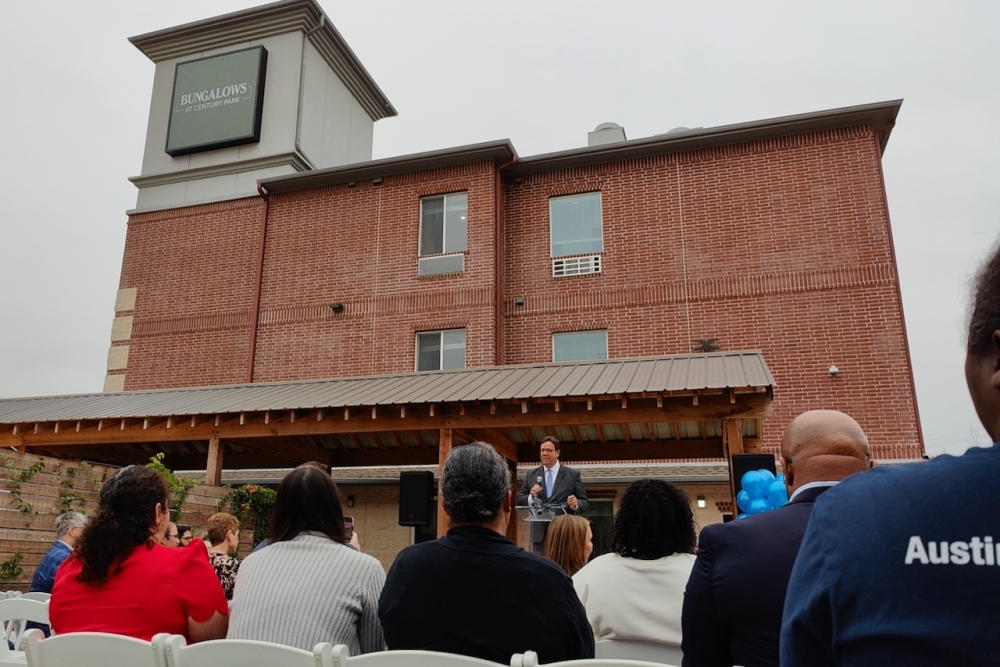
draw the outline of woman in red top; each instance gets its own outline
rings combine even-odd
[[[75,551],[57,571],[49,607],[51,626],[57,634],[87,631],[121,634],[148,641],[157,633],[183,634],[191,642],[225,637],[228,626],[228,606],[219,581],[209,562],[204,541],[195,539],[187,548],[166,548],[159,544],[169,523],[167,507],[168,487],[162,476],[153,470],[138,466],[128,466],[115,473],[102,487],[97,510],[85,529]]]

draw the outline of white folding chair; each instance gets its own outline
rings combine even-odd
[[[0,602],[0,626],[2,626],[2,638],[0,638],[0,659],[10,659],[12,655],[7,642],[11,643],[16,651],[21,650],[21,644],[25,630],[25,622],[29,621],[49,625],[47,603],[35,600],[30,600],[22,598],[2,598]]]
[[[334,667],[503,667],[497,663],[477,658],[449,653],[419,650],[396,650],[368,653],[347,658],[346,646],[339,645],[334,648]],[[347,659],[345,664],[342,660],[341,655]],[[343,647],[343,653],[338,652]]]
[[[157,640],[164,641],[168,635],[158,635],[150,642],[115,634],[87,632],[69,633],[48,638],[38,629],[31,629],[25,632],[27,667],[166,667],[162,660],[162,654],[153,649]]]
[[[51,598],[51,594],[42,592],[30,592],[19,595],[23,599],[34,600],[44,602]]]
[[[609,658],[634,660],[681,665],[683,653],[680,646],[676,645],[649,641],[629,639],[606,639],[595,642],[595,657],[599,659]]]
[[[593,659],[573,660],[550,663],[546,663],[543,667],[665,667],[665,663],[615,658],[597,658]],[[510,663],[510,667],[539,667],[537,654],[533,651],[527,651],[523,654],[513,654]],[[666,665],[666,667],[677,667],[677,665]]]
[[[184,636],[171,634],[165,641],[164,648],[166,667],[334,667],[333,653],[335,648],[328,642],[319,643],[310,651],[274,643],[250,640],[214,640],[201,642],[187,646]],[[346,646],[341,646],[337,648],[343,648],[344,658],[348,657]]]

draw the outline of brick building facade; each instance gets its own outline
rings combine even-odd
[[[610,359],[689,353],[695,339],[717,338],[721,350],[761,350],[776,379],[775,416],[766,421],[762,445],[774,450],[789,419],[810,408],[836,408],[853,415],[868,433],[877,459],[919,458],[923,454],[880,161],[898,102],[600,146],[518,160],[508,142],[500,142],[262,180],[264,196],[130,215],[120,288],[133,297],[117,317],[131,319],[131,335],[111,345],[128,348],[127,363],[109,371],[109,384],[132,390],[413,372],[418,332],[465,329],[464,367],[552,362],[554,333],[604,330]],[[556,197],[599,192],[601,245],[599,273],[553,278],[550,203]],[[418,276],[421,199],[451,193],[467,194],[467,241],[461,272]],[[259,287],[257,332],[250,324]]]

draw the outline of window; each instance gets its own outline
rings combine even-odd
[[[467,248],[467,193],[464,192],[422,199],[419,236],[419,255],[424,256],[464,252]]]
[[[587,331],[553,334],[553,362],[599,360],[607,359],[607,330]]]
[[[594,192],[576,195],[550,198],[550,222],[551,254],[552,258],[603,252],[603,246],[601,192]]]
[[[460,369],[465,367],[465,345],[466,333],[464,329],[447,330],[417,333],[416,352],[416,371],[423,371],[453,369]]]

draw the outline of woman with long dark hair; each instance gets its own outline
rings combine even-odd
[[[384,569],[376,559],[347,546],[339,491],[329,474],[315,467],[305,466],[295,469],[284,478],[279,486],[271,520],[269,546],[252,553],[241,563],[233,594],[232,615],[228,638],[267,641],[310,650],[319,642],[348,645],[351,655],[384,650],[385,644],[378,616],[378,602],[385,579]]]
[[[613,523],[611,547],[612,552],[594,559],[573,576],[574,585],[587,612],[596,639],[631,639],[679,645],[681,641],[681,614],[684,590],[695,560],[696,532],[689,500],[685,493],[668,482],[650,479],[637,481],[626,489]]]
[[[102,486],[97,510],[87,524],[74,552],[57,572],[49,608],[52,629],[58,634],[87,631],[115,633],[146,640],[161,632],[185,635],[190,642],[225,637],[228,620],[228,607],[219,581],[208,561],[207,551],[202,541],[197,540],[188,548],[167,548],[160,545],[169,520],[167,483],[157,471],[139,466],[128,466],[117,471]]]

